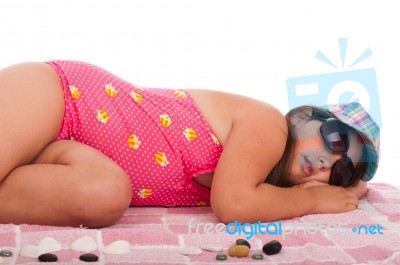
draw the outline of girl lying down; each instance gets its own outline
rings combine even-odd
[[[211,205],[213,211],[221,222],[267,222],[315,213],[338,213],[354,210],[367,191],[366,183],[374,176],[378,164],[379,128],[359,103],[319,107],[303,106],[291,110],[284,116],[272,105],[248,97],[215,91],[194,89],[182,90],[145,88],[134,85],[96,66],[87,63],[71,61],[53,61],[44,63],[25,63],[11,66],[0,71],[0,88],[2,96],[0,106],[0,153],[1,157],[0,178],[0,223],[19,223],[65,226],[101,227],[111,225],[118,220],[129,206],[196,206]]]

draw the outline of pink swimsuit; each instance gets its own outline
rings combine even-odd
[[[86,63],[71,61],[53,61],[48,63],[55,69],[60,78],[65,96],[65,111],[63,123],[57,140],[66,139],[74,140],[91,146],[102,152],[123,168],[130,178],[133,192],[131,206],[184,206],[209,205],[210,190],[194,182],[192,178],[204,173],[214,172],[223,148],[195,104],[189,93],[183,90],[156,89],[138,87],[96,66]]]

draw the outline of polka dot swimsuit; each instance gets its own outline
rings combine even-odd
[[[66,139],[73,140],[92,146],[106,155],[122,167],[129,176],[133,192],[131,206],[194,206],[209,205],[210,190],[194,182],[192,178],[202,174],[214,171],[223,148],[217,139],[187,91],[180,90],[145,88],[136,86],[96,66],[87,63],[72,61],[53,61],[47,63],[52,66],[60,78],[65,97],[65,111],[63,123],[56,140]]]

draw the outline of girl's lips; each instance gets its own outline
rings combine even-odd
[[[303,171],[307,177],[311,175],[312,171],[312,166],[310,161],[306,158],[304,158]]]

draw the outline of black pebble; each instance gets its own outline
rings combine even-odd
[[[281,243],[276,240],[274,240],[265,244],[262,249],[265,254],[270,255],[276,254],[280,252],[282,248],[282,247]]]
[[[58,259],[56,255],[54,254],[48,253],[44,253],[46,254],[43,254],[38,257],[39,261],[44,262],[56,262]]]
[[[249,247],[250,250],[251,246],[250,244],[247,240],[241,239],[237,239],[236,241],[236,245],[244,245],[248,247]]]
[[[83,254],[78,258],[82,261],[89,262],[94,262],[98,261],[99,257],[97,255],[93,254]]]

